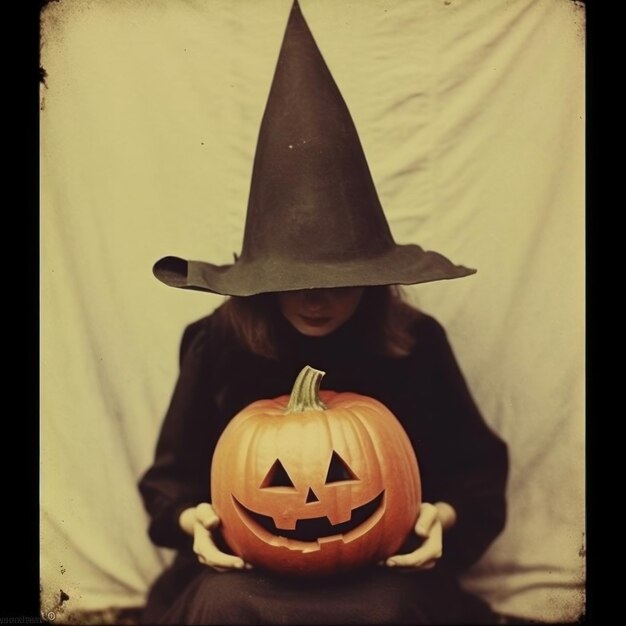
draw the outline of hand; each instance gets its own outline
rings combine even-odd
[[[197,555],[198,561],[220,572],[232,570],[251,569],[251,565],[246,563],[241,558],[220,551],[215,544],[211,532],[219,526],[220,520],[210,503],[202,503],[194,507],[187,509],[181,513],[179,520],[181,527],[194,538],[193,545],[193,551]]]
[[[383,563],[389,567],[398,567],[422,570],[433,568],[443,552],[443,530],[452,526],[456,520],[456,512],[448,503],[439,502],[434,505],[429,503],[422,503],[420,513],[414,529],[416,534],[424,540],[421,546],[411,553],[391,556]]]

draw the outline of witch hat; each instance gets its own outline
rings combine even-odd
[[[158,279],[170,286],[236,296],[314,288],[421,283],[470,275],[476,271],[452,263],[446,257],[413,244],[399,245],[394,241],[377,194],[359,138],[347,107],[306,23],[296,0],[292,6],[259,134],[252,175],[242,251],[233,264],[223,265],[166,257],[156,263],[153,270]]]

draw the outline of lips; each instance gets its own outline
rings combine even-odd
[[[308,325],[314,327],[321,327],[326,325],[333,319],[330,317],[312,317],[302,315],[298,316]]]

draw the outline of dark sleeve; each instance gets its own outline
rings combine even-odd
[[[463,570],[477,561],[504,528],[506,519],[506,505],[505,494],[508,471],[508,447],[486,424],[471,394],[443,329],[434,319],[430,318],[427,324],[427,340],[424,345],[425,369],[428,389],[427,430],[427,442],[422,451],[424,463],[424,501],[446,501],[457,511],[457,523],[445,535],[442,562],[456,571]]]
[[[159,546],[178,549],[190,548],[192,540],[179,526],[178,519],[184,509],[210,500],[209,483],[210,460],[219,435],[213,397],[210,388],[210,365],[212,357],[211,335],[208,318],[187,327],[183,335],[180,352],[180,373],[158,439],[154,462],[139,481],[139,490],[150,518],[149,535],[152,541]]]

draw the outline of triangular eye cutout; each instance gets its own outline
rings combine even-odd
[[[358,480],[358,478],[343,459],[334,451],[333,451],[326,479],[326,484],[336,482],[350,480]]]
[[[263,481],[260,487],[262,488],[273,487],[294,487],[294,485],[281,462],[277,459],[271,467]]]

